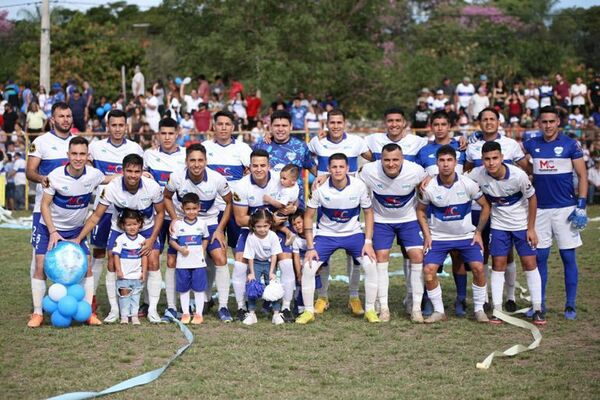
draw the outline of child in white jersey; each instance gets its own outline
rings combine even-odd
[[[121,320],[121,324],[129,324],[129,316],[133,325],[141,325],[138,316],[140,296],[143,289],[143,283],[146,279],[148,264],[148,257],[140,255],[141,249],[145,239],[139,232],[144,221],[144,216],[138,210],[124,209],[119,218],[119,227],[125,232],[117,237],[113,250],[114,264],[117,276],[116,286],[118,295]]]
[[[170,244],[177,252],[176,269],[176,289],[180,294],[180,301],[183,313],[180,321],[185,324],[191,323],[195,325],[203,324],[203,307],[197,307],[192,320],[190,313],[190,290],[194,291],[195,304],[202,305],[205,301],[205,292],[207,288],[207,277],[205,255],[208,244],[209,232],[205,221],[198,218],[200,207],[200,199],[196,193],[186,193],[182,199],[182,207],[185,219],[175,221],[174,231],[171,235]]]
[[[299,172],[299,168],[293,164],[287,164],[280,172],[280,179],[277,196],[272,197],[267,194],[263,195],[263,201],[277,210],[287,207],[290,203],[294,203],[298,201],[299,193],[299,187],[297,183]],[[285,234],[286,238],[285,245],[290,246],[294,242],[295,236],[293,232],[286,226],[281,226],[276,229]],[[277,212],[275,213],[279,216],[286,216]]]
[[[248,283],[254,280],[260,281],[262,276],[265,287],[271,280],[276,278],[275,271],[277,263],[277,257],[282,251],[278,236],[270,229],[273,225],[273,219],[271,213],[266,209],[259,209],[250,216],[249,227],[251,232],[248,236],[244,250],[243,257],[248,260],[248,264],[249,272],[247,278]],[[246,325],[252,325],[257,323],[256,311],[256,298],[248,296],[248,312],[242,322]],[[279,301],[271,302],[273,310],[273,316],[272,320],[273,324],[279,325],[285,323],[280,312],[281,305]]]

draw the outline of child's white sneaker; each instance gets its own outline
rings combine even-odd
[[[277,312],[279,313],[274,313],[273,317],[272,318],[272,323],[276,325],[280,325],[285,323],[285,322],[281,313]]]
[[[247,312],[245,316],[243,321],[241,322],[245,325],[252,325],[257,323],[257,317],[255,313],[253,312]]]

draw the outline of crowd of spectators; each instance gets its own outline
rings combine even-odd
[[[49,120],[52,104],[63,100],[73,109],[73,134],[85,132],[100,137],[105,131],[105,117],[112,108],[127,112],[130,138],[146,148],[155,146],[159,120],[167,115],[176,119],[180,127],[179,144],[185,145],[191,142],[204,140],[212,130],[212,115],[225,108],[235,114],[238,137],[252,146],[269,130],[272,111],[283,109],[290,111],[294,132],[312,136],[323,133],[326,129],[327,113],[340,105],[330,92],[319,98],[301,90],[290,97],[278,92],[272,102],[265,103],[258,88],[247,88],[235,77],[216,76],[210,81],[202,73],[193,78],[170,77],[147,84],[140,68],[136,66],[129,93],[110,99],[101,94],[97,95],[89,81],[80,82],[70,79],[65,83],[52,83],[49,93],[42,85],[36,92],[29,82],[19,84],[10,80],[0,87],[0,166],[6,178],[6,206],[11,209],[24,207],[26,134],[31,141],[37,135],[50,129]],[[586,154],[588,166],[596,178],[590,176],[591,188],[600,190],[600,143],[595,143],[595,132],[600,130],[600,73],[596,73],[592,81],[586,85],[580,76],[570,85],[560,73],[556,73],[553,82],[547,77],[509,83],[502,79],[490,80],[483,73],[475,85],[467,75],[456,85],[447,77],[433,90],[422,88],[409,119],[411,132],[423,136],[431,136],[428,126],[430,114],[437,110],[445,110],[449,115],[455,135],[468,135],[477,128],[477,114],[484,108],[492,106],[499,111],[504,134],[519,141],[524,141],[539,134],[536,118],[541,107],[550,105],[558,107],[562,115],[561,124],[565,133],[579,140]],[[381,124],[375,123],[372,128],[378,128]]]

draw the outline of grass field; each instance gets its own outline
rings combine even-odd
[[[451,279],[443,279],[444,299],[449,311],[449,321],[433,326],[413,325],[401,311],[404,283],[403,278],[391,277],[390,297],[393,320],[389,323],[373,325],[351,317],[346,308],[347,285],[335,281],[331,286],[332,308],[314,324],[302,327],[292,324],[276,327],[265,318],[249,329],[238,323],[223,325],[210,315],[203,326],[192,327],[196,343],[160,378],[151,384],[117,394],[115,398],[133,399],[144,398],[301,399],[308,398],[331,399],[468,398],[589,399],[600,398],[600,273],[598,266],[600,257],[599,222],[592,222],[583,233],[584,245],[578,252],[580,275],[577,321],[567,323],[562,316],[564,302],[563,277],[557,252],[552,252],[548,293],[548,324],[542,331],[543,339],[539,349],[511,358],[496,359],[488,371],[480,371],[474,366],[494,350],[503,350],[517,343],[528,345],[532,340],[530,332],[506,324],[498,326],[476,324],[472,319],[459,319],[452,316],[454,285]],[[155,326],[144,322],[141,327],[106,325],[99,327],[81,326],[60,330],[47,325],[35,330],[26,328],[31,299],[28,273],[31,252],[26,231],[0,229],[0,295],[2,311],[0,322],[1,361],[0,366],[0,396],[4,399],[43,398],[71,391],[98,391],[136,375],[161,366],[186,340],[174,324]],[[100,314],[108,309],[103,283],[99,290]],[[332,275],[344,273],[342,258],[338,252]],[[401,270],[401,259],[395,258],[389,270]],[[600,215],[600,207],[590,207],[591,217]],[[525,285],[524,276],[519,271],[518,280]]]

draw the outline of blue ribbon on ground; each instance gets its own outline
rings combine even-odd
[[[176,319],[172,319],[172,321],[178,324],[179,328],[184,335],[188,342],[188,343],[178,349],[176,353],[161,367],[121,382],[99,392],[75,392],[67,393],[50,398],[49,400],[68,400],[89,399],[103,396],[126,390],[131,388],[148,384],[159,378],[172,363],[175,360],[185,352],[192,344],[194,340],[194,337],[191,331],[186,326]]]

